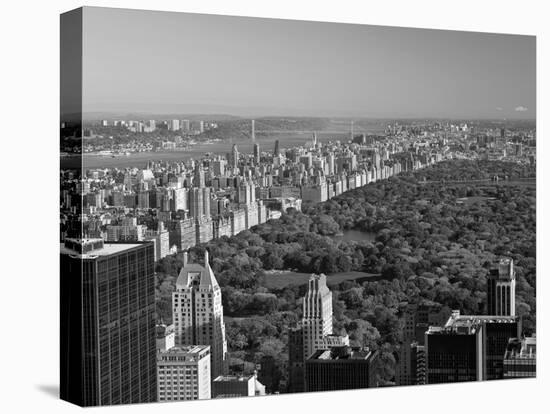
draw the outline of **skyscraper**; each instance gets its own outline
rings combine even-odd
[[[196,187],[190,190],[189,195],[189,210],[190,216],[197,220],[204,218],[209,219],[211,214],[210,207],[210,187],[204,187],[200,188]]]
[[[395,375],[396,385],[412,385],[418,383],[418,369],[417,364],[423,362],[419,360],[418,350],[422,351],[424,343],[426,330],[431,326],[437,326],[444,325],[447,321],[450,315],[450,310],[442,309],[441,305],[433,303],[426,304],[423,303],[419,304],[408,304],[403,310],[404,325],[401,345],[400,345]]]
[[[366,349],[356,348],[352,348],[348,346],[341,346],[317,351],[309,358],[305,362],[305,392],[341,390],[368,388],[372,388],[377,386],[374,364],[378,357],[378,353]]]
[[[176,119],[175,119],[168,121],[168,129],[172,131],[176,131],[180,130],[180,121]]]
[[[426,334],[425,344],[426,358],[426,378],[427,384],[453,382],[490,380],[503,378],[503,360],[509,338],[517,337],[520,330],[517,317],[510,316],[460,315],[459,311],[454,311],[444,327],[430,327]]]
[[[237,168],[238,164],[239,156],[238,150],[236,144],[233,144],[232,148],[231,157],[231,165],[233,169]]]
[[[514,265],[513,260],[509,258],[502,258],[497,269],[491,269],[487,282],[487,299],[488,309],[487,313],[490,315],[503,316],[515,316],[515,287],[516,283]]]
[[[204,188],[205,186],[205,177],[204,170],[201,163],[197,163],[194,174],[194,186],[200,188]]]
[[[251,140],[254,141],[255,141],[255,121],[253,118],[251,121]]]
[[[324,347],[324,337],[332,333],[332,293],[328,288],[326,282],[326,277],[324,274],[316,275],[312,274],[308,283],[308,291],[304,297],[302,325],[304,338],[303,340],[304,354],[304,360],[311,356],[314,352]]]
[[[208,252],[205,250],[204,267],[196,263],[187,263],[187,253],[184,253],[184,265],[179,274],[173,294],[172,301],[173,316],[176,335],[176,346],[191,345],[211,345],[211,373],[212,379],[227,372],[227,346],[225,336],[221,291],[214,274],[209,264]]]
[[[304,359],[303,332],[301,327],[297,327],[289,329],[288,334],[288,347],[289,355],[288,370],[289,368],[288,388],[289,392],[304,392]]]
[[[254,163],[257,165],[261,164],[260,163],[260,147],[258,143],[255,143],[253,149],[253,153]]]
[[[280,155],[279,140],[277,140],[275,141],[274,152],[274,157],[276,157]]]
[[[483,366],[480,352],[482,341],[481,326],[470,323],[462,326],[444,327],[430,327],[426,334],[425,346],[426,356],[426,383],[431,384],[470,381],[481,381],[483,377]]]
[[[60,351],[62,371],[60,393],[62,399],[83,406],[156,402],[157,385],[156,380],[156,332],[155,327],[154,248],[153,243],[106,243],[101,239],[67,239],[61,246],[61,346]]]

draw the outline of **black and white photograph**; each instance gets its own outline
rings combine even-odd
[[[85,406],[177,401],[536,377],[536,207],[535,36],[479,33],[87,7],[61,15],[62,34],[81,27],[81,113],[61,112],[61,128],[61,399]],[[62,49],[62,65],[71,63]]]
[[[59,370],[37,375],[35,392],[47,401],[48,410],[90,407],[129,410],[183,409],[187,412],[283,411],[404,411],[405,400],[416,394],[407,409],[414,412],[430,408],[474,410],[484,393],[500,405],[532,407],[544,369],[541,359],[540,281],[545,277],[537,260],[537,235],[537,213],[542,217],[540,170],[545,165],[537,75],[542,78],[538,22],[531,30],[501,25],[423,24],[411,17],[406,25],[368,15],[369,7],[359,8],[366,18],[353,20],[312,13],[246,13],[229,5],[211,11],[192,7],[100,2],[52,9],[49,23],[57,29],[56,57],[58,105],[48,114],[58,136],[48,136],[27,110],[28,124],[18,123],[19,149],[10,153],[16,166],[35,140],[49,140],[48,169],[28,160],[30,176],[18,180],[31,195],[29,215],[12,203],[7,221],[29,221],[25,242],[12,244],[21,251],[5,277],[18,277],[18,288],[5,288],[18,304],[6,307],[12,334],[23,328],[23,339],[12,341],[10,355],[18,354],[16,343],[29,341],[29,351]],[[15,297],[36,278],[25,273],[43,273],[32,291],[50,284],[47,304]],[[32,254],[50,244],[51,265]],[[26,305],[38,320],[20,319],[19,309]],[[52,343],[42,352],[41,342]]]

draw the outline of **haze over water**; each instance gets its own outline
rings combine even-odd
[[[282,149],[303,145],[312,140],[312,133],[300,133],[290,135],[276,134],[268,136],[258,136],[254,142],[249,139],[238,139],[206,143],[200,142],[188,148],[169,151],[139,152],[114,157],[91,154],[82,154],[82,165],[84,169],[103,168],[117,168],[121,169],[133,167],[144,168],[148,161],[166,161],[170,162],[183,161],[202,158],[207,153],[223,155],[231,152],[232,146],[236,143],[239,153],[252,154],[254,143],[259,143],[261,152],[273,152],[275,142],[278,138]],[[319,142],[324,142],[349,139],[349,134],[328,134],[318,131],[317,136]],[[74,168],[80,164],[80,155],[61,158],[61,169]],[[373,130],[372,133],[381,132]]]

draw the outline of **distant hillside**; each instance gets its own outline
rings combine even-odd
[[[328,118],[286,118],[265,117],[255,119],[255,129],[257,137],[262,135],[271,131],[321,131],[335,128]],[[206,131],[205,133],[201,134],[200,138],[209,139],[236,139],[251,138],[251,119],[237,119],[235,120],[228,120],[218,121],[218,128]],[[339,130],[344,128],[342,126],[338,126]]]

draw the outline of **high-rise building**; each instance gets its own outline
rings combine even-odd
[[[304,353],[303,332],[301,327],[297,327],[289,329],[288,334],[288,345],[289,357],[288,368],[289,372],[288,379],[288,391],[292,393],[297,392],[304,392]]]
[[[214,175],[218,177],[224,175],[225,173],[226,160],[224,159],[216,159],[218,160],[214,160],[212,164],[213,168]]]
[[[274,154],[273,152],[274,157],[276,157],[280,155],[279,140],[276,140],[275,143],[274,150]]]
[[[411,359],[412,383],[415,385],[422,385],[426,384],[426,359],[425,346],[421,345],[414,341],[411,345]]]
[[[328,288],[326,282],[326,275],[322,274],[318,275],[312,274],[308,282],[308,290],[303,302],[303,314],[302,323],[303,335],[304,361],[316,351],[323,348],[324,344],[324,337],[332,333],[332,293]]]
[[[446,311],[440,304],[433,303],[427,304],[408,304],[403,311],[403,317],[404,321],[402,341],[399,349],[398,358],[395,375],[396,385],[413,385],[418,384],[418,366],[419,358],[417,354],[418,349],[422,349],[425,338],[425,333],[430,326],[440,326],[445,324],[450,315],[450,310]]]
[[[514,265],[513,260],[509,258],[502,258],[497,269],[491,269],[487,282],[487,299],[488,309],[487,313],[490,315],[505,316],[515,316],[515,287],[516,283]]]
[[[254,163],[257,165],[261,164],[260,163],[260,147],[258,143],[255,143],[253,149],[253,153]]]
[[[305,362],[305,392],[341,390],[357,389],[364,388],[372,388],[377,386],[374,364],[378,357],[377,353],[367,349],[357,348],[352,348],[348,346],[341,346],[328,349],[322,349],[318,350],[309,358]]]
[[[153,402],[157,399],[156,368],[155,293],[154,282],[154,249],[152,243],[106,243],[101,239],[67,239],[61,246],[61,293],[61,341],[60,354],[62,371],[60,393],[62,399],[83,406],[123,404]]]
[[[209,263],[208,251],[205,251],[204,266],[194,263],[187,263],[187,253],[184,253],[184,265],[179,274],[173,294],[173,314],[176,336],[176,346],[189,345],[211,345],[211,368],[212,378],[225,374],[227,370],[227,346],[225,336],[221,290]]]
[[[255,121],[253,118],[251,121],[251,140],[254,141],[255,141]]]
[[[203,188],[205,187],[205,177],[204,170],[201,163],[198,163],[195,169],[194,183],[194,187]]]
[[[231,157],[231,166],[233,169],[237,168],[238,164],[239,156],[238,150],[236,144],[233,144],[232,148]]]
[[[211,399],[211,379],[210,346],[200,345],[174,347],[157,353],[158,395],[158,402]]]
[[[189,210],[190,216],[197,220],[198,219],[204,216],[209,218],[211,214],[210,207],[210,187],[204,187],[200,188],[194,187],[189,192]]]
[[[180,130],[180,121],[176,119],[172,119],[174,120],[170,120],[168,124],[168,129],[172,131],[176,131]]]
[[[458,311],[454,311],[444,327],[430,327],[426,334],[425,344],[426,360],[426,384],[499,379],[503,377],[503,363],[504,355],[509,338],[517,337],[520,330],[518,317],[509,316],[461,315]]]
[[[479,355],[482,341],[481,332],[481,327],[475,324],[470,326],[465,326],[461,328],[457,327],[453,330],[447,329],[443,327],[430,327],[426,334],[426,383],[430,384],[469,381],[482,381],[483,367],[481,355]]]
[[[181,121],[181,127],[184,132],[189,132],[190,130],[190,121],[186,119],[185,119]]]
[[[503,378],[515,378],[536,377],[536,336],[521,338],[511,338],[508,343],[504,357],[503,366]]]
[[[481,322],[483,326],[483,341],[484,371],[483,379],[488,380],[503,379],[503,358],[510,338],[517,337],[522,329],[519,317],[509,316],[497,317],[491,316],[482,318]]]

